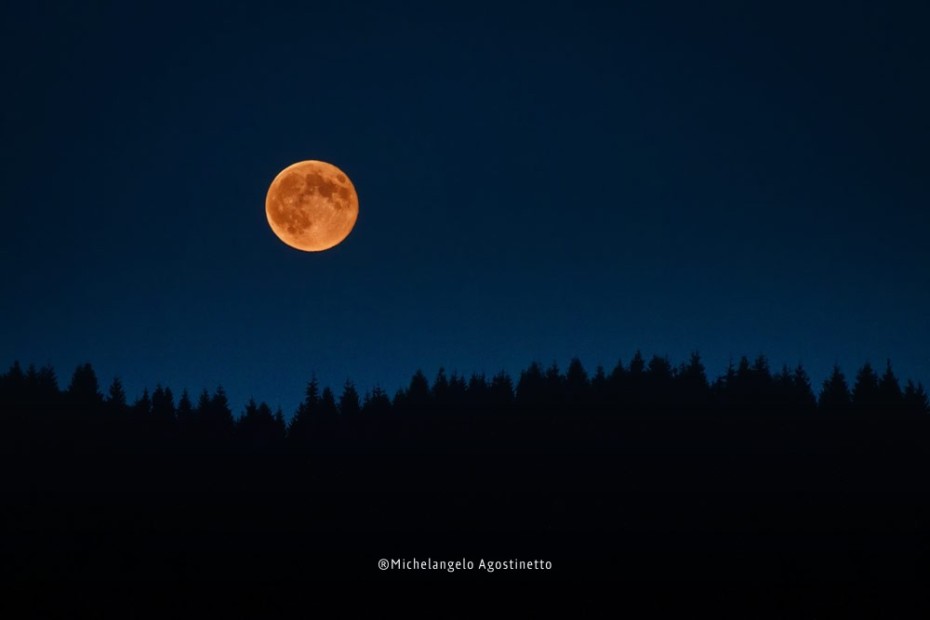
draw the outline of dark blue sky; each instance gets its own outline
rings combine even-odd
[[[0,360],[54,364],[64,385],[78,362],[92,361],[105,385],[119,373],[133,396],[157,382],[194,391],[223,383],[238,409],[250,395],[293,410],[311,373],[335,387],[351,376],[364,390],[378,383],[393,393],[416,370],[515,371],[534,360],[564,364],[576,354],[590,367],[628,359],[637,348],[681,361],[692,350],[702,351],[711,376],[723,372],[729,356],[767,354],[774,366],[802,361],[818,384],[836,361],[850,374],[866,359],[880,366],[890,356],[901,376],[930,379],[930,158],[928,9],[917,3],[645,3],[618,8],[602,3],[298,3],[293,8],[265,3],[117,4],[59,3],[5,3],[0,12],[3,87],[0,251],[5,271],[0,313]],[[306,255],[276,240],[264,218],[264,192],[279,169],[304,158],[328,160],[349,173],[361,197],[358,224],[345,243],[328,252]]]

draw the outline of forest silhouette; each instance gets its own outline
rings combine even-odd
[[[666,357],[644,358],[638,351],[627,363],[588,372],[577,358],[565,369],[533,363],[514,378],[506,373],[461,375],[440,370],[431,381],[420,370],[393,396],[377,387],[362,395],[349,380],[337,392],[310,377],[300,406],[290,416],[254,400],[234,414],[222,387],[193,396],[159,385],[130,402],[118,377],[104,390],[91,364],[80,364],[63,390],[53,368],[13,365],[0,378],[0,448],[8,475],[2,499],[8,576],[13,578],[162,579],[238,578],[299,579],[310,575],[384,577],[374,565],[379,557],[445,556],[545,557],[555,563],[554,576],[584,574],[595,578],[812,580],[916,579],[929,551],[930,503],[922,489],[930,469],[928,398],[923,386],[910,380],[902,387],[889,361],[879,373],[867,362],[848,380],[839,367],[815,390],[803,366],[772,371],[765,357],[742,358],[711,381],[698,354],[676,366]]]

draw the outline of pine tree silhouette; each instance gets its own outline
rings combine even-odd
[[[525,411],[530,409],[534,409],[543,405],[545,397],[545,379],[540,365],[534,361],[528,368],[521,373],[516,390],[516,403],[519,408]]]
[[[915,415],[921,415],[930,413],[930,403],[928,403],[928,397],[921,382],[915,385],[912,380],[908,380],[906,386],[903,396],[903,407],[908,414]]]
[[[545,372],[544,379],[544,393],[543,400],[546,404],[546,409],[551,410],[561,409],[566,404],[566,387],[565,378],[556,362],[552,362]]]
[[[852,396],[853,409],[860,413],[865,414],[872,412],[880,405],[880,399],[878,385],[878,378],[870,363],[866,362],[861,368],[857,374]]]
[[[575,357],[570,361],[565,378],[565,390],[567,403],[571,408],[585,410],[590,406],[589,397],[589,389],[590,387],[588,375],[579,358]]]
[[[817,407],[817,399],[814,394],[809,376],[800,363],[795,369],[793,374],[791,386],[791,395],[788,406],[801,413],[809,413],[814,411]]]
[[[852,401],[848,386],[846,379],[839,366],[834,366],[831,376],[824,382],[819,399],[819,408],[822,412],[832,414],[845,414],[852,410]]]
[[[465,408],[469,411],[480,411],[487,407],[490,400],[490,388],[487,382],[485,375],[480,373],[473,373],[468,382],[465,393]]]
[[[254,449],[267,449],[273,447],[283,440],[285,431],[283,421],[279,422],[272,413],[270,407],[264,402],[257,404],[253,397],[247,403],[243,416],[236,422],[236,433],[240,441]]]
[[[622,360],[618,360],[608,377],[606,382],[604,399],[602,403],[602,408],[615,410],[624,408],[628,398],[629,382],[627,372],[623,365]]]
[[[178,402],[176,414],[178,430],[179,435],[186,438],[192,438],[196,432],[195,426],[196,418],[193,406],[187,389],[184,389]]]
[[[100,392],[97,376],[90,363],[84,363],[76,368],[72,377],[67,393],[71,406],[82,412],[85,416],[92,416],[101,409],[103,398]]]
[[[882,411],[889,415],[896,416],[903,414],[904,406],[904,398],[898,380],[893,371],[891,362],[889,359],[886,363],[886,368],[878,384],[877,397]]]
[[[206,421],[206,438],[210,440],[219,441],[232,437],[234,428],[234,421],[226,394],[222,386],[218,386],[210,400],[208,411],[208,417]]]
[[[673,403],[672,390],[674,377],[672,366],[668,358],[655,355],[649,360],[644,378],[643,401],[650,409],[665,410]]]
[[[322,391],[315,419],[315,431],[312,436],[314,440],[326,443],[332,442],[336,437],[340,420],[339,411],[335,399],[334,393],[329,387],[325,387]]]
[[[453,404],[450,397],[450,387],[448,378],[446,376],[444,368],[440,367],[434,380],[431,390],[431,400],[436,409],[448,411],[451,409]]]
[[[114,377],[108,392],[107,404],[113,415],[123,416],[128,412],[127,399],[122,383],[119,377]]]
[[[466,397],[467,385],[464,377],[455,372],[453,372],[449,379],[448,388],[448,392],[446,396],[447,407],[450,411],[459,412],[463,411],[466,407],[467,400]]]
[[[198,402],[193,414],[193,420],[191,438],[196,441],[202,441],[206,439],[209,433],[208,429],[211,415],[211,398],[209,392],[204,388],[199,395]]]
[[[710,391],[705,368],[699,353],[693,352],[688,363],[681,366],[677,374],[679,387],[677,391],[679,395],[678,406],[700,409],[706,409],[709,405]]]
[[[513,383],[509,375],[503,371],[499,371],[492,379],[491,383],[486,392],[487,400],[487,405],[492,411],[503,412],[507,412],[512,408],[514,400],[514,390]]]
[[[424,373],[418,369],[414,374],[406,390],[401,390],[395,399],[394,406],[397,411],[406,412],[422,413],[426,411],[431,404],[431,396],[429,383]]]
[[[342,394],[339,401],[339,409],[342,415],[351,420],[361,412],[361,405],[358,393],[354,385],[351,381],[347,380],[344,386]]]
[[[313,426],[315,416],[319,407],[319,385],[315,375],[313,375],[307,385],[304,398],[290,422],[287,433],[288,439],[297,442],[307,442],[311,440],[314,432]]]
[[[165,439],[172,436],[175,431],[176,414],[173,396],[170,388],[164,388],[159,384],[152,394],[151,417],[151,432],[154,437],[160,439]]]
[[[151,398],[148,389],[145,388],[142,394],[132,407],[132,414],[137,421],[145,421],[149,419],[152,407]]]
[[[641,412],[647,404],[648,395],[646,381],[646,363],[641,351],[637,350],[634,354],[626,371],[624,384],[620,402],[618,403],[621,410],[633,411],[637,413]]]

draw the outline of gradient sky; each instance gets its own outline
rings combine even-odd
[[[132,397],[158,382],[194,392],[223,383],[237,411],[251,394],[292,412],[311,373],[339,388],[349,376],[364,390],[378,383],[393,393],[415,370],[516,371],[533,360],[564,365],[576,354],[588,367],[628,360],[637,348],[680,360],[699,349],[713,377],[723,371],[730,356],[768,354],[773,366],[803,362],[818,384],[836,361],[850,374],[866,359],[880,366],[890,356],[900,376],[930,380],[930,120],[930,9],[920,3],[651,2],[615,8],[599,2],[383,3],[154,3],[17,2],[0,7],[2,145],[0,255],[5,266],[0,311],[0,363],[52,363],[64,386],[78,362],[92,361],[104,386],[119,373]],[[329,253],[309,254],[287,248],[270,231],[263,212],[266,188],[280,169],[300,159],[326,159],[348,172],[360,194],[360,216],[350,238]]]

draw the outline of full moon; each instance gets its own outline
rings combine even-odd
[[[329,249],[341,243],[349,234],[355,225],[358,214],[358,198],[354,186],[346,174],[334,165],[321,161],[309,160],[295,163],[285,168],[274,178],[267,193],[265,205],[267,219],[272,230],[281,241],[296,249],[309,252],[316,252]]]

